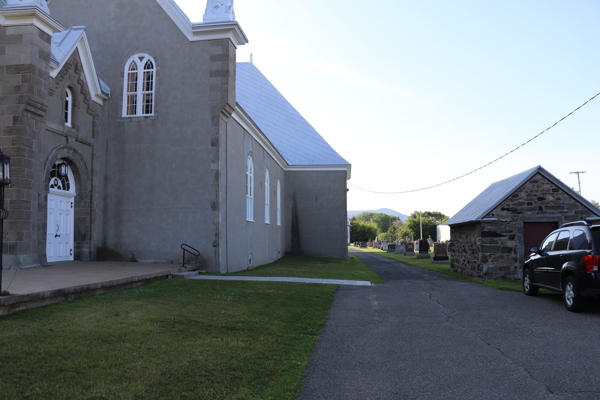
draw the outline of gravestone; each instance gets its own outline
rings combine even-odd
[[[389,244],[389,242],[387,241],[382,241],[381,243],[380,250],[386,251],[387,252]]]
[[[387,252],[390,253],[395,253],[397,245],[395,244],[389,244],[388,247]]]
[[[450,262],[447,249],[449,247],[444,243],[435,243],[433,263],[442,264],[450,264]]]
[[[420,245],[419,241],[414,241],[414,244],[415,252],[419,252],[419,245]]]
[[[365,242],[360,242],[360,246],[361,248],[365,248],[367,247],[367,243]]]
[[[420,240],[419,243],[419,251],[417,254],[417,258],[420,259],[426,258],[430,258],[429,251],[429,245],[427,240]]]
[[[396,245],[395,250],[395,254],[404,254],[406,250],[406,245],[402,243]]]
[[[410,242],[409,241],[406,245],[406,250],[404,254],[406,256],[414,256],[415,254],[414,249],[415,251],[415,247],[414,243]]]

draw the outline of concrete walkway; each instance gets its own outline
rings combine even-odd
[[[73,299],[84,296],[125,289],[156,280],[165,279],[169,276],[187,270],[172,264],[113,262],[69,262],[56,264],[46,267],[6,270],[2,270],[2,290],[8,291],[10,295],[5,297],[0,297],[0,315],[5,315],[16,311]]]
[[[187,279],[215,280],[238,281],[251,281],[274,282],[285,282],[302,283],[325,284],[348,286],[354,286],[371,287],[372,283],[368,281],[341,280],[329,279],[293,278],[295,277],[260,277],[238,276],[218,276],[202,275],[189,278]]]

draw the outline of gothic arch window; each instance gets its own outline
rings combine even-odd
[[[65,126],[70,127],[72,127],[73,105],[73,97],[72,92],[70,88],[66,88],[65,91],[64,114],[65,122]]]
[[[276,218],[276,222],[278,226],[281,226],[281,188],[280,181],[278,178],[277,182],[276,193],[276,205],[277,209]]]
[[[253,215],[254,193],[254,168],[251,155],[249,156],[247,161],[246,182],[246,211],[247,221],[251,222],[254,221]]]
[[[265,174],[265,222],[266,224],[270,224],[270,180],[269,171],[270,170],[266,169]]]
[[[127,117],[140,116],[149,116],[154,115],[155,102],[156,64],[152,57],[146,54],[137,54],[129,59],[125,65],[124,82],[123,116]]]

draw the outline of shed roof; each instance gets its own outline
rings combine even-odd
[[[539,173],[588,208],[597,215],[600,215],[600,210],[587,200],[546,170],[541,166],[537,166],[533,168],[503,180],[494,183],[469,203],[448,221],[446,225],[453,225],[478,221],[482,219],[515,192],[519,188],[535,175]]]
[[[237,102],[280,153],[287,163],[292,166],[338,165],[349,166],[348,162],[337,153],[252,63],[237,63]]]

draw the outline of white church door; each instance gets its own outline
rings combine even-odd
[[[70,261],[74,260],[74,228],[75,184],[72,172],[68,165],[61,160],[54,165],[49,178],[47,241],[46,253],[48,262]]]

